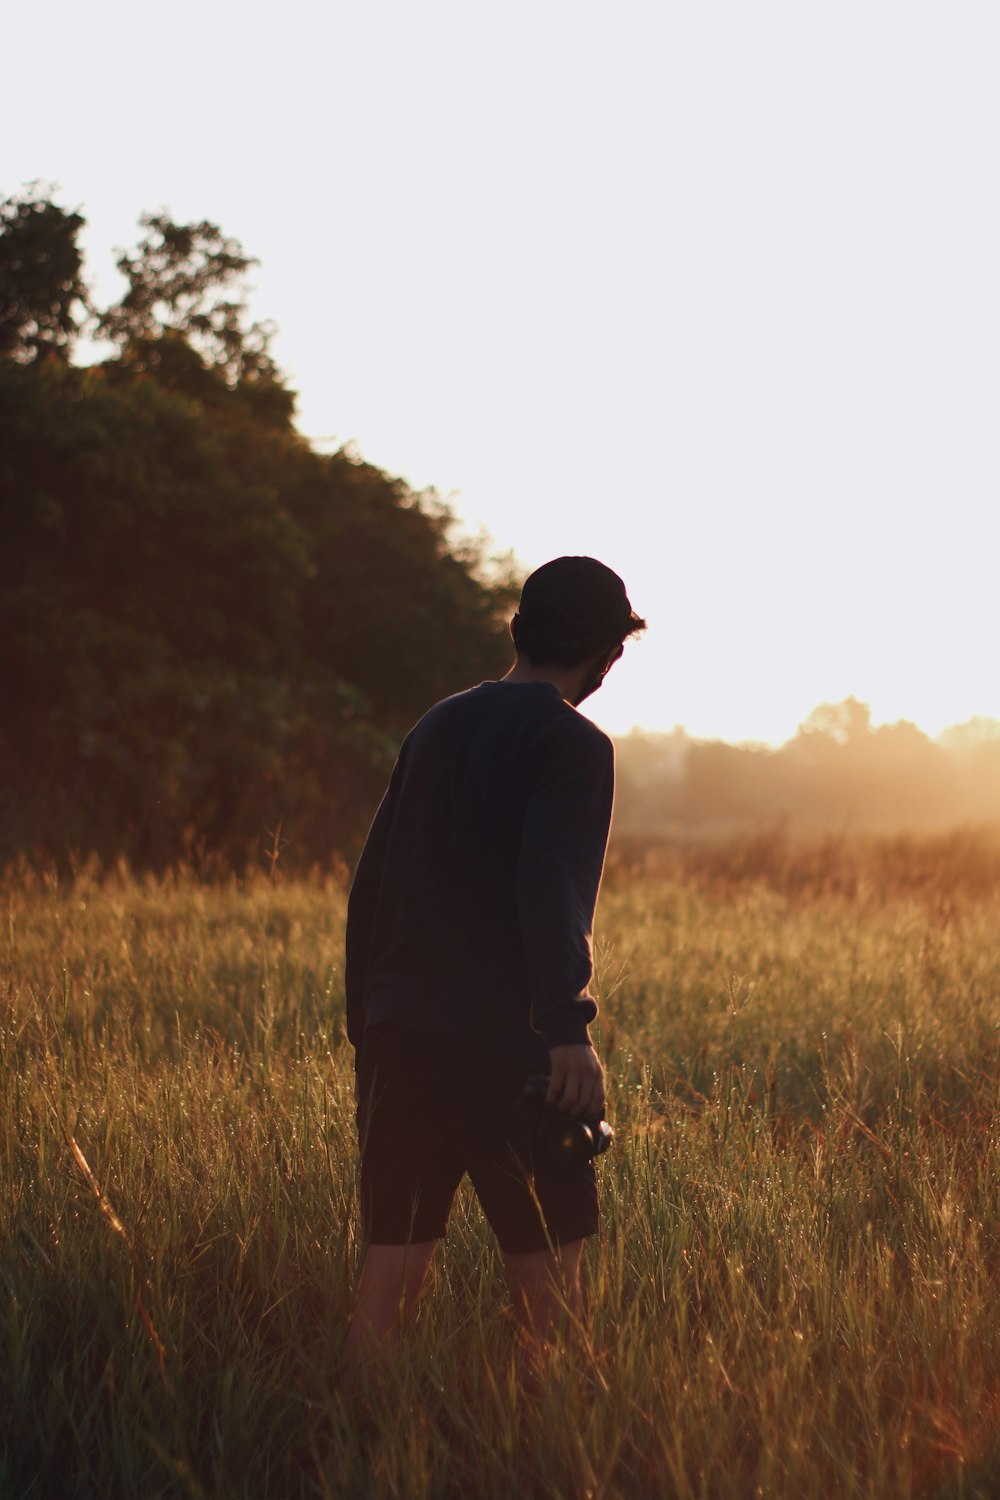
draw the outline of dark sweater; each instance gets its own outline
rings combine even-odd
[[[437,704],[406,737],[356,871],[348,908],[346,984],[348,1035],[356,1047],[367,1023],[391,1022],[458,1038],[537,1071],[547,1071],[550,1046],[585,1043],[597,1006],[586,992],[592,973],[591,932],[612,810],[614,764],[613,743],[548,684],[488,682]]]

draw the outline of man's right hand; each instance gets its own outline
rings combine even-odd
[[[604,1079],[603,1068],[597,1054],[589,1044],[556,1046],[550,1049],[551,1076],[545,1102],[573,1115],[592,1118],[603,1118],[605,1103]]]

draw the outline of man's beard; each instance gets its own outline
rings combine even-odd
[[[590,696],[602,685],[610,664],[606,663],[593,667],[583,682],[579,694],[572,700],[574,706],[579,706],[586,698]]]

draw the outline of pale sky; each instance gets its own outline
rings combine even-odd
[[[0,195],[36,177],[60,184],[59,202],[84,211],[88,277],[105,299],[117,294],[112,248],[136,243],[139,212],[167,207],[178,220],[211,218],[259,259],[251,310],[281,325],[273,351],[300,395],[299,426],[311,437],[354,441],[369,461],[452,496],[462,519],[532,566],[562,552],[590,552],[617,568],[650,626],[587,708],[609,730],[684,725],[695,736],[782,742],[817,703],[854,695],[870,703],[876,723],[909,717],[930,733],[979,713],[1000,718],[996,646],[1000,477],[1000,89],[1000,12],[993,3],[774,0],[456,3],[200,3],[159,7],[59,1],[6,15],[7,64],[0,100]]]

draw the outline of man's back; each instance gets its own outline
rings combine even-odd
[[[549,684],[490,682],[443,701],[426,714],[406,739],[358,869],[349,908],[347,978],[349,1034],[357,1045],[365,1024],[388,1021],[462,1039],[544,1072],[550,1047],[584,1042],[596,1008],[585,993],[591,974],[590,930],[607,837],[613,793],[612,743]]]

